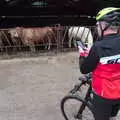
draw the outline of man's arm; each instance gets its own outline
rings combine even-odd
[[[85,58],[81,61],[80,70],[82,74],[86,74],[92,72],[96,67],[99,61],[99,58],[96,47],[94,46],[96,45],[93,45],[87,57]]]

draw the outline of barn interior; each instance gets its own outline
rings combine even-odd
[[[69,48],[71,49],[68,50],[73,50],[71,48],[75,48],[76,51],[76,40],[80,40],[88,44],[90,41],[90,46],[92,43],[91,41],[95,40],[97,37],[96,31],[94,27],[96,23],[95,17],[98,11],[103,8],[112,6],[115,7],[120,7],[119,0],[0,0],[0,54],[8,54],[13,54],[17,52],[29,51],[33,53],[37,51],[42,52],[42,50],[47,51],[48,52],[53,50],[57,52],[60,51],[64,51],[64,49]],[[83,28],[80,26],[84,26]],[[87,28],[84,27],[86,26]],[[28,29],[25,28],[30,28]]]
[[[23,26],[27,27],[29,26],[33,27],[38,26],[49,26],[54,24],[69,25],[94,25],[96,21],[95,20],[95,16],[98,11],[103,8],[106,7],[114,6],[115,7],[120,7],[120,1],[118,0],[0,0],[0,9],[1,7],[0,14],[0,28],[6,28],[18,26]]]

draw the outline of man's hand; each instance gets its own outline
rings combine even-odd
[[[78,45],[79,52],[79,56],[86,57],[87,57],[89,53],[89,49],[88,48],[84,48],[84,49],[79,46]]]

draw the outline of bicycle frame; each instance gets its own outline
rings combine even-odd
[[[76,118],[80,118],[84,109],[85,109],[86,104],[82,103],[82,104],[79,109],[78,114],[77,112]],[[90,99],[91,87],[89,87],[84,100],[86,101],[84,102],[88,104],[89,99],[90,101],[89,97]]]
[[[77,114],[75,115],[75,119],[76,118],[80,119],[82,116],[82,112],[84,111],[86,104],[92,111],[92,106],[93,108],[91,101],[92,103],[91,95],[92,91],[91,84],[90,80],[86,79],[88,80],[81,80],[81,77],[79,80],[83,81],[79,84],[75,85],[73,89],[69,92],[71,95],[75,96],[75,93],[78,91],[80,91],[81,86],[88,84],[89,86],[85,96],[83,100],[84,101],[80,107]],[[79,96],[80,100],[81,99],[83,98]]]

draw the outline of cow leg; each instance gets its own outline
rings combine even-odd
[[[46,49],[50,50],[51,45],[51,41],[49,35],[48,38],[48,48]]]
[[[16,41],[17,42],[16,40],[18,39],[12,39],[13,45],[13,52],[16,52],[18,50],[17,45]]]
[[[73,43],[75,48],[77,47],[76,39],[73,39]]]
[[[47,45],[45,45],[45,49],[50,50],[51,46],[51,44],[49,40],[48,41]]]
[[[29,47],[32,53],[33,51],[33,53],[36,52],[35,45],[30,45]]]
[[[46,44],[45,46],[45,50],[48,48]]]
[[[51,40],[48,34],[45,38],[45,49],[50,50],[51,44]],[[47,44],[46,45],[46,43],[47,43]]]
[[[36,51],[34,46],[30,46],[30,48],[31,52],[35,52]]]
[[[71,47],[71,38],[69,38],[69,42],[68,45],[70,49]]]
[[[69,48],[71,48],[72,40],[74,38],[70,37],[69,40],[69,46],[68,44]]]
[[[50,50],[50,44],[49,44],[47,49]]]
[[[49,49],[48,48],[48,40],[47,42],[46,37],[43,41],[43,42],[45,46],[45,50]]]

